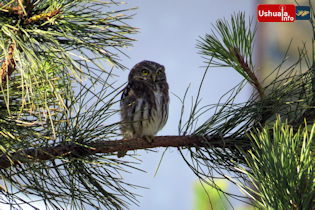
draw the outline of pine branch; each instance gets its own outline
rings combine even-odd
[[[13,39],[9,40],[12,42],[8,50],[8,56],[5,58],[0,71],[0,83],[2,83],[2,87],[5,87],[7,82],[7,78],[10,78],[16,68],[16,62],[13,56],[14,50],[16,50],[16,43]],[[19,0],[21,1],[16,1],[14,2],[18,5],[16,6],[7,6],[5,7],[3,2],[0,3],[0,11],[4,11],[8,13],[8,16],[14,15],[18,17],[19,19],[24,20],[24,17],[26,17],[32,12],[34,5],[29,1],[31,0]],[[15,31],[16,36],[18,31]]]
[[[11,4],[8,6],[2,6],[6,4],[3,2],[0,3],[0,7],[2,11],[8,12],[10,16],[13,15],[20,16],[18,17],[28,16],[32,11],[34,6],[31,2],[30,0],[19,0],[21,1],[15,0],[16,6],[12,6]]]
[[[242,56],[239,49],[238,48],[234,48],[231,50],[231,54],[235,55],[237,60],[239,63],[241,67],[248,76],[250,80],[250,82],[253,86],[258,92],[260,96],[261,99],[265,99],[265,94],[263,89],[254,72],[249,66],[247,61],[245,61],[243,54]]]
[[[4,169],[12,166],[16,166],[25,163],[29,161],[34,162],[47,160],[59,158],[63,158],[78,157],[86,156],[98,153],[111,153],[123,150],[130,150],[145,149],[159,147],[208,147],[209,143],[215,147],[222,147],[236,148],[234,143],[228,142],[229,137],[223,138],[216,136],[208,137],[206,138],[202,136],[156,136],[152,144],[148,143],[146,140],[141,138],[137,139],[124,140],[110,141],[102,141],[85,145],[72,144],[56,146],[57,147],[47,147],[39,149],[25,149],[20,152],[13,152],[8,155],[0,155],[0,169]]]
[[[309,122],[310,125],[311,123],[314,118],[314,113],[315,107],[314,109],[315,103],[311,105],[310,108],[309,108],[303,112],[303,113],[300,117],[293,119],[291,123],[292,125],[296,125],[297,127],[303,123],[306,118]]]

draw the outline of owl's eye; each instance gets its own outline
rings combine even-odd
[[[144,69],[142,72],[143,75],[148,75],[149,72],[147,72],[149,71]]]
[[[157,75],[161,75],[161,71],[159,70],[157,73]]]

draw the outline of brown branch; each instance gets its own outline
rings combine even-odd
[[[15,69],[16,63],[14,60],[13,55],[13,53],[15,49],[15,45],[16,44],[12,43],[9,48],[8,56],[3,63],[0,72],[0,79],[1,79],[0,83],[2,83],[2,87],[4,87],[6,86],[7,78],[7,74],[9,78],[10,77]]]
[[[0,156],[0,169],[4,169],[9,167],[14,166],[20,165],[27,162],[32,162],[32,163],[44,160],[56,159],[60,158],[79,157],[100,153],[111,153],[123,150],[125,151],[129,150],[144,149],[159,147],[193,147],[197,146],[202,147],[206,146],[204,137],[200,136],[156,136],[153,143],[151,145],[145,140],[141,138],[137,139],[124,140],[110,141],[102,141],[95,143],[82,146],[75,144],[64,145],[53,147],[49,147],[37,149],[25,149],[19,152],[13,152],[8,155],[4,154]],[[211,145],[216,146],[222,147],[223,144],[225,148],[226,147],[231,147],[235,148],[235,145],[230,143],[225,142],[228,138],[223,139],[220,137],[211,137],[207,139],[207,143],[211,143]]]
[[[12,6],[11,4],[8,6],[4,7],[5,4],[2,1],[0,4],[1,9],[8,10],[6,11],[10,14],[8,15],[15,15],[19,17],[27,17],[32,11],[34,6],[31,2],[30,0],[23,0],[19,1],[17,0],[15,1],[17,6]],[[25,10],[26,14],[24,12]]]
[[[27,24],[33,24],[39,22],[41,22],[43,20],[48,20],[54,17],[59,14],[60,10],[60,8],[58,9],[52,10],[49,12],[45,13],[41,13],[37,15],[34,15],[28,19],[23,23]]]
[[[251,80],[250,82],[255,88],[258,92],[260,96],[261,99],[264,99],[265,97],[265,95],[262,87],[256,76],[252,70],[253,69],[250,69],[248,64],[245,60],[243,54],[242,56],[237,48],[233,48],[232,51],[232,53],[236,56],[237,60],[241,66],[242,69],[244,70]]]

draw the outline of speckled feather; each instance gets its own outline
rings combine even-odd
[[[169,102],[168,85],[166,78],[164,66],[154,62],[148,61],[142,61],[133,67],[129,75],[128,83],[123,92],[120,104],[122,124],[121,125],[121,130],[124,135],[124,138],[137,138],[147,136],[153,136],[164,127],[167,121],[168,117]],[[152,74],[156,74],[156,81],[154,82],[152,78]],[[148,75],[143,75],[143,70],[148,70]],[[160,71],[160,75],[158,75],[158,71]]]

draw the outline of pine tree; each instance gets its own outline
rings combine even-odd
[[[314,69],[315,54],[314,49],[310,60],[304,46],[300,50],[300,59],[286,71],[280,72],[281,65],[285,60],[271,74],[276,76],[271,83],[264,87],[255,75],[256,68],[252,61],[253,44],[257,27],[252,19],[246,22],[245,14],[241,13],[233,15],[230,21],[224,19],[218,20],[212,33],[200,38],[197,44],[201,55],[205,57],[206,68],[205,75],[211,66],[223,66],[230,67],[240,73],[244,78],[242,82],[223,96],[217,104],[200,107],[199,91],[203,88],[203,78],[190,111],[190,117],[186,120],[181,117],[179,124],[179,136],[156,136],[152,145],[141,139],[119,140],[119,123],[106,124],[108,119],[120,111],[111,109],[118,101],[122,88],[108,82],[110,77],[115,76],[114,70],[126,68],[119,61],[120,48],[131,46],[133,39],[128,36],[136,33],[137,29],[126,24],[124,21],[132,17],[124,14],[128,10],[103,12],[111,3],[89,0],[41,0],[7,0],[0,3],[0,62],[1,66],[0,75],[0,113],[0,171],[3,183],[0,189],[0,203],[10,204],[14,210],[24,204],[36,209],[36,204],[22,196],[29,195],[40,197],[45,202],[47,209],[84,209],[90,207],[97,209],[127,209],[130,202],[137,203],[136,193],[128,190],[134,184],[124,182],[119,173],[131,168],[135,168],[132,164],[116,157],[117,151],[163,147],[177,147],[184,160],[200,180],[222,192],[226,197],[230,196],[251,204],[260,209],[314,209],[313,137],[315,128],[313,124],[315,98],[313,94],[315,88]],[[245,196],[238,196],[224,191],[217,186],[212,175],[215,171],[244,190]],[[252,85],[255,91],[246,103],[237,104],[233,101],[246,83]],[[199,116],[207,114],[212,109],[216,110],[214,115],[197,127],[195,125]],[[315,33],[314,11],[311,4],[311,26]],[[186,92],[182,100],[182,113],[188,109],[185,105]],[[190,161],[183,154],[184,150],[190,154]],[[234,177],[228,176],[226,172],[233,173]],[[306,69],[302,69],[301,63],[305,63]],[[102,66],[103,61],[107,62],[108,66]]]

